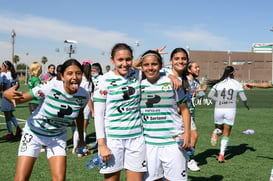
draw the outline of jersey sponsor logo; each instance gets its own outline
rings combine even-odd
[[[153,105],[160,102],[161,98],[160,96],[156,95],[153,96],[149,95],[148,96],[148,101],[146,102],[146,106],[150,108],[151,107],[153,107]]]
[[[63,118],[64,118],[65,115],[71,115],[73,110],[72,109],[69,105],[62,105],[60,106],[64,109],[60,109],[60,110],[57,114],[58,117]]]
[[[122,90],[126,90],[123,92],[123,99],[125,100],[129,100],[131,95],[133,95],[135,92],[135,88],[128,86],[127,87],[123,87]]]

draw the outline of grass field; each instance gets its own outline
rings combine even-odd
[[[243,107],[240,101],[238,105],[237,114],[235,125],[232,131],[230,142],[226,155],[227,163],[221,164],[216,161],[219,150],[219,142],[216,147],[212,147],[209,142],[211,132],[214,128],[213,121],[213,105],[198,105],[196,111],[197,126],[199,131],[199,138],[196,149],[196,160],[201,168],[201,172],[193,172],[189,171],[189,181],[268,181],[273,163],[272,127],[273,125],[273,89],[254,89],[246,92],[250,107],[249,111]],[[0,180],[7,181],[13,180],[16,164],[19,140],[7,140],[0,138]],[[85,164],[88,159],[97,153],[95,153],[87,157],[79,158],[71,154],[71,149],[69,149],[67,159],[67,180],[75,181],[82,180],[90,180],[92,181],[103,180],[103,176],[99,174],[97,169],[90,170],[86,168]],[[30,181],[43,180],[41,181],[51,180],[49,167],[45,153],[41,153],[34,167]],[[29,114],[27,104],[22,104],[17,107],[15,114],[19,121],[22,128]],[[92,122],[89,126],[87,142],[89,143],[95,140],[94,126]],[[0,121],[0,136],[5,135],[7,132],[2,112],[1,114]],[[242,133],[245,129],[254,129],[256,134],[248,135]],[[71,131],[69,128],[68,142],[68,146],[72,148]],[[122,172],[122,181],[125,180],[124,172]],[[22,85],[20,89],[24,91],[25,87]]]

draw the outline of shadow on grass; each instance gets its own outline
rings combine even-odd
[[[219,175],[214,175],[212,176],[207,178],[205,177],[200,177],[188,176],[188,179],[190,179],[190,181],[219,181],[223,180],[223,176]]]
[[[239,144],[241,145],[233,146],[228,146],[227,150],[225,154],[225,159],[227,160],[231,159],[235,156],[236,156],[240,155],[244,153],[248,150],[252,151],[256,151],[257,150],[252,147],[249,147],[248,144]],[[217,149],[208,149],[201,153],[195,156],[195,160],[200,164],[198,165],[203,165],[207,164],[207,160],[205,160],[209,157],[214,157],[216,160],[219,154],[219,148]]]
[[[14,137],[10,139],[8,139],[0,137],[0,143],[13,142],[19,142],[21,138],[21,136],[18,136]]]

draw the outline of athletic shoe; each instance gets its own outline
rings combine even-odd
[[[80,157],[86,156],[92,153],[91,152],[91,151],[86,148],[87,149],[85,153],[78,153],[77,156]]]
[[[94,142],[93,142],[88,145],[90,148],[91,149],[97,149],[98,147],[98,142],[96,141]]]
[[[11,134],[8,134],[2,137],[3,138],[7,139],[11,139],[15,137],[14,136],[13,133],[9,133]]]
[[[198,166],[196,161],[192,159],[188,162],[188,169],[192,171],[200,171],[200,168]]]
[[[224,159],[224,155],[219,155],[218,158],[218,162],[220,163],[224,163],[228,161]]]
[[[216,146],[218,137],[217,130],[218,132],[217,127],[212,133],[211,137],[210,142],[212,146]]]

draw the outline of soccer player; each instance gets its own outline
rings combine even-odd
[[[131,47],[123,43],[118,43],[112,48],[111,55],[111,61],[114,66],[114,70],[111,70],[100,77],[98,84],[95,88],[93,99],[94,105],[96,138],[97,136],[99,154],[104,162],[106,162],[106,167],[100,168],[100,173],[104,174],[104,180],[119,180],[120,176],[120,171],[125,167],[127,180],[141,181],[142,179],[143,172],[147,171],[145,157],[145,146],[142,127],[141,118],[139,107],[140,101],[140,88],[141,72],[140,70],[132,69],[133,53]]]
[[[15,106],[14,108],[13,104],[6,100],[6,98],[2,97],[2,92],[9,88],[13,86],[17,83],[19,84],[18,76],[15,70],[15,68],[13,64],[9,61],[7,60],[2,63],[0,81],[0,88],[2,100],[1,105],[1,111],[4,112],[8,134],[2,137],[6,139],[11,139],[15,137],[20,137],[21,135],[21,129],[14,114],[13,113],[15,110]],[[12,128],[12,122],[16,129],[16,133],[14,136]]]
[[[221,163],[227,162],[224,158],[225,151],[228,146],[230,139],[230,133],[235,121],[236,113],[237,95],[239,95],[244,104],[247,109],[249,109],[247,102],[247,98],[245,95],[243,87],[241,83],[234,79],[235,76],[234,67],[230,66],[226,66],[224,72],[222,76],[219,80],[208,80],[207,85],[210,87],[212,87],[208,95],[208,97],[212,99],[215,102],[214,117],[215,130],[212,132],[211,141],[211,146],[215,146],[217,142],[218,136],[222,135],[220,147],[220,152],[217,160]]]
[[[198,133],[196,124],[195,119],[195,108],[194,101],[199,98],[198,96],[200,91],[204,91],[206,88],[201,89],[200,83],[198,79],[197,79],[200,73],[200,68],[198,63],[196,62],[188,62],[186,66],[183,71],[182,76],[183,83],[187,88],[187,93],[186,91],[187,99],[187,105],[190,111],[191,117],[191,147],[193,148],[192,153],[189,157],[188,160],[188,168],[192,171],[200,171],[200,169],[197,164],[197,163],[194,159],[194,152],[195,148],[198,138]]]
[[[181,149],[187,149],[190,145],[190,114],[186,102],[186,96],[182,88],[176,91],[171,85],[171,81],[166,74],[159,73],[163,63],[161,55],[157,52],[152,50],[149,50],[142,55],[141,60],[141,67],[145,78],[141,82],[141,112],[143,123],[147,157],[148,172],[146,176],[146,181],[158,180],[164,177],[166,180],[187,180],[187,158],[180,150],[174,138],[179,137],[184,140],[184,142]],[[184,122],[184,130],[182,127],[182,122]],[[179,107],[180,113],[177,112]],[[182,121],[181,113],[183,117]]]
[[[28,85],[29,89],[31,89],[35,87],[40,84],[41,84],[41,79],[39,78],[42,72],[42,65],[38,62],[33,62],[30,66],[30,78],[28,80]],[[40,101],[38,100],[31,100],[33,101],[29,101],[28,106],[29,104],[29,109],[31,115],[39,105]]]
[[[21,103],[27,102],[35,98],[42,101],[40,105],[28,119],[25,125],[23,135],[22,135],[18,151],[18,159],[16,173],[14,180],[29,180],[35,162],[38,157],[42,146],[46,146],[46,152],[50,167],[52,178],[52,180],[65,180],[66,164],[66,140],[67,126],[71,124],[72,121],[76,119],[78,128],[80,141],[77,147],[81,147],[85,146],[83,138],[83,110],[89,98],[88,93],[80,85],[82,78],[82,68],[80,63],[74,59],[69,59],[63,63],[61,70],[61,77],[62,81],[50,81],[44,84],[41,84],[35,87],[28,92],[24,93],[15,90],[18,86],[17,84],[4,92],[4,97],[15,105]]]

